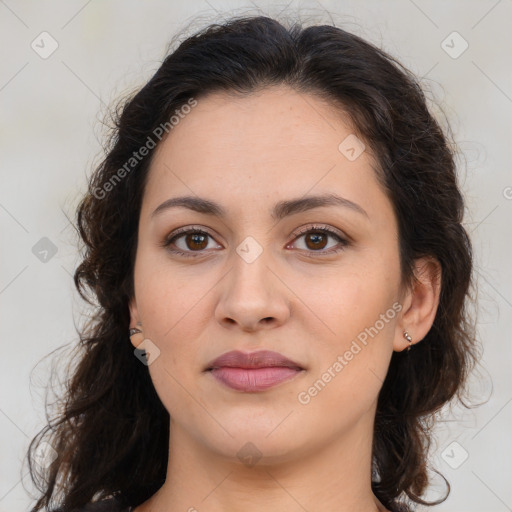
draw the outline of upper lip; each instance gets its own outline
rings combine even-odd
[[[263,350],[255,352],[247,353],[236,350],[225,353],[208,363],[206,370],[211,370],[215,368],[224,367],[251,368],[276,367],[287,367],[302,370],[303,368],[297,363],[289,359],[283,355],[277,352],[267,350]]]

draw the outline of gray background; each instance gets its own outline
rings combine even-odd
[[[0,74],[0,126],[1,162],[0,213],[1,239],[0,292],[2,356],[0,360],[0,512],[28,510],[31,503],[27,464],[21,464],[30,439],[43,426],[45,387],[52,361],[43,357],[56,348],[77,342],[75,325],[82,325],[85,308],[74,289],[71,276],[79,260],[74,231],[66,216],[74,219],[74,209],[85,188],[86,176],[100,157],[102,127],[99,121],[111,102],[148,79],[157,68],[172,37],[188,23],[190,31],[231,14],[277,14],[286,8],[290,14],[299,12],[306,23],[310,16],[328,22],[332,16],[336,24],[367,38],[397,57],[423,80],[428,95],[442,104],[460,149],[461,182],[469,204],[465,222],[474,242],[478,285],[478,332],[484,348],[481,366],[471,381],[471,403],[485,402],[479,408],[445,410],[438,425],[431,461],[453,485],[449,499],[434,511],[497,512],[512,510],[512,391],[510,334],[512,330],[512,268],[510,264],[512,211],[511,136],[512,102],[511,41],[512,0],[446,1],[405,0],[387,1],[315,1],[286,3],[190,0],[183,2],[147,1],[30,1],[0,0],[0,40],[2,51]],[[435,484],[429,497],[434,497],[444,488]],[[53,44],[59,46],[48,56]]]

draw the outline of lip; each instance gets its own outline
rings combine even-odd
[[[207,365],[205,371],[211,373],[213,377],[230,388],[240,391],[249,392],[262,391],[291,379],[305,370],[297,363],[276,352],[264,350],[259,352],[246,353],[239,351],[228,352],[215,359]]]
[[[267,350],[263,350],[247,353],[241,351],[235,350],[223,354],[209,363],[205,369],[210,370],[222,367],[239,368],[249,369],[275,367],[284,367],[298,369],[303,369],[299,364],[287,358],[283,355],[277,352]]]

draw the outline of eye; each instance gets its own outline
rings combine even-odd
[[[340,234],[329,227],[314,225],[302,229],[298,232],[294,234],[296,240],[304,237],[305,246],[304,250],[312,256],[323,256],[340,252],[349,245],[349,241]],[[208,238],[214,238],[211,234],[204,230],[197,227],[191,227],[181,228],[173,232],[165,239],[161,245],[174,254],[186,257],[195,257],[203,255],[208,247],[209,242]],[[337,243],[325,250],[326,244],[329,238],[334,239]],[[223,248],[219,245],[216,249]],[[289,248],[291,244],[289,244],[285,247]]]
[[[311,254],[307,254],[315,257],[338,253],[350,244],[341,234],[328,227],[314,225],[316,226],[308,226],[295,233],[297,240],[304,237],[304,250]],[[330,246],[327,250],[325,250],[329,238],[335,239],[338,243]]]
[[[195,257],[200,256],[204,249],[208,248],[208,237],[213,238],[209,233],[201,229],[193,227],[181,228],[173,232],[170,236],[166,238],[162,244],[162,246],[167,248],[172,253],[187,257]],[[181,241],[183,239],[181,248],[177,243],[177,241]],[[174,245],[177,249],[171,247]]]

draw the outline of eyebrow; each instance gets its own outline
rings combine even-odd
[[[289,216],[316,208],[330,206],[335,206],[347,208],[353,211],[368,217],[367,212],[359,205],[347,199],[331,193],[327,194],[301,197],[296,199],[284,200],[275,204],[270,213],[271,217],[277,221]],[[151,215],[152,218],[171,208],[180,207],[187,208],[194,211],[205,214],[219,217],[223,219],[227,217],[227,211],[219,204],[213,201],[195,196],[181,196],[168,199],[157,207]]]

